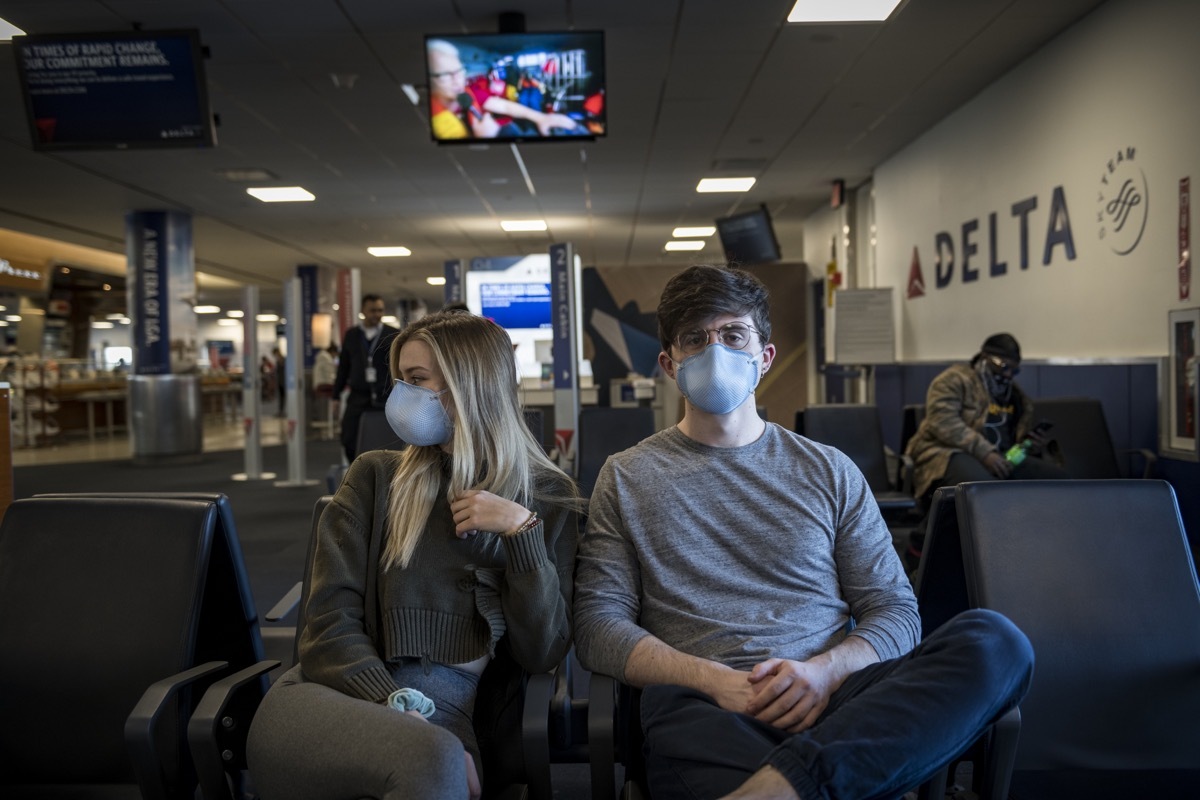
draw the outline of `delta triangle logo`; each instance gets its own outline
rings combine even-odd
[[[907,292],[907,299],[925,296],[925,285],[921,268],[917,247],[914,246],[908,281]]]

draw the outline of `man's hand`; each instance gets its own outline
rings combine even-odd
[[[702,691],[711,696],[722,709],[739,713],[749,713],[747,710],[753,696],[753,691],[750,681],[750,673],[713,664],[718,668],[706,679]]]
[[[990,451],[982,460],[984,467],[994,476],[1001,479],[1007,478],[1011,474],[1012,466],[998,451]]]
[[[565,115],[558,113],[548,113],[542,115],[536,122],[537,127],[541,136],[549,136],[554,128],[558,128],[566,130],[573,130],[576,126],[575,120]]]
[[[812,660],[804,662],[775,658],[757,664],[748,677],[753,695],[746,712],[775,727],[794,733],[804,730],[813,725],[827,706],[831,695],[841,684],[843,676],[837,674],[830,664]]]

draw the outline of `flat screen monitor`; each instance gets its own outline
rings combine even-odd
[[[38,150],[110,149],[213,146],[214,137],[198,33],[194,30],[137,31],[16,36],[12,40],[34,148]]]
[[[439,143],[473,143],[501,141],[544,141],[602,137],[607,135],[604,36],[602,31],[431,35],[425,38],[429,115],[432,138]]]
[[[764,205],[750,211],[722,218],[716,220],[716,226],[727,261],[745,265],[777,261],[782,258],[769,213]]]
[[[494,321],[506,330],[516,348],[515,356],[523,374],[540,375],[541,349],[553,339],[550,261],[548,253],[523,256],[473,259],[464,277],[464,299],[469,310]]]

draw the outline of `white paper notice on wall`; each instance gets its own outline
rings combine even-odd
[[[835,292],[835,363],[848,365],[886,364],[895,362],[895,336],[893,288],[848,289]]]

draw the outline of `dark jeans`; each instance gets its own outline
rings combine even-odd
[[[993,611],[978,609],[961,613],[936,630],[905,656],[873,664],[849,676],[835,693],[815,726],[792,735],[742,714],[721,710],[707,694],[677,686],[646,687],[641,698],[647,775],[654,800],[718,798],[734,790],[766,763],[779,770],[803,799],[861,800],[898,797],[921,783],[969,747],[989,725],[1017,704],[1027,691],[1033,668],[1033,650],[1026,637],[1008,619]]]
[[[348,461],[353,462],[356,456],[358,432],[363,412],[373,406],[369,395],[350,392],[346,397],[344,413],[342,417],[341,442]]]
[[[959,452],[953,454],[948,464],[946,473],[934,486],[956,485],[962,482],[999,480],[977,458],[967,453]],[[1008,480],[1064,479],[1067,475],[1061,468],[1039,457],[1028,456],[1021,464],[1013,468]]]

